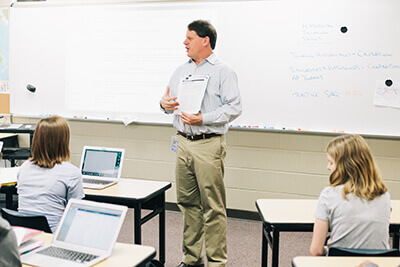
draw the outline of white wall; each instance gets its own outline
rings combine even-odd
[[[230,130],[227,135],[227,150],[225,183],[227,188],[227,196],[228,208],[255,211],[255,201],[260,198],[317,198],[320,192],[328,182],[329,173],[326,168],[327,161],[324,149],[333,136],[299,134]],[[174,171],[175,173],[175,154],[170,151],[171,136],[175,134],[175,130],[170,126],[130,125],[126,127],[121,124],[93,122],[69,121],[72,136],[71,141],[72,163],[79,166],[82,147],[88,145],[122,147],[126,148],[126,153],[122,176],[128,178],[169,181],[173,183],[173,188],[167,191],[167,202],[176,202]],[[388,187],[393,199],[400,199],[400,177],[399,173],[400,159],[400,140],[376,139],[367,138],[368,143],[382,172],[385,183]],[[36,123],[38,119],[14,118],[14,123],[29,122]]]
[[[332,136],[283,133],[278,133],[230,130],[227,136],[227,164],[225,181],[227,189],[228,208],[255,211],[255,200],[259,198],[316,198],[327,183],[329,173],[326,169],[327,162],[324,150]],[[126,127],[121,124],[113,123],[70,121],[72,137],[71,141],[72,163],[78,166],[83,145],[109,146],[126,148],[126,155],[122,176],[128,178],[135,178],[151,180],[164,180],[174,183],[175,154],[170,151],[171,136],[175,134],[175,130],[170,126],[130,125]],[[382,171],[385,184],[389,187],[392,199],[400,199],[400,176],[398,171],[400,164],[400,140],[375,139],[367,138],[368,142]],[[176,202],[175,186],[167,192],[167,202]],[[28,122],[35,123],[38,119],[14,118],[14,122]],[[11,0],[0,0],[0,6],[9,6]],[[80,0],[80,2],[94,2],[94,0]],[[26,139],[22,139],[21,143],[27,145]]]

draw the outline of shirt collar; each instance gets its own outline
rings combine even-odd
[[[217,59],[217,55],[216,57],[215,53],[213,53],[207,58],[203,60],[205,60],[209,62],[210,64],[215,65]],[[194,63],[194,60],[190,58],[189,61],[189,63],[193,63],[192,62]]]

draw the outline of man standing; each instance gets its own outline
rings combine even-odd
[[[177,131],[177,143],[176,176],[177,198],[178,205],[184,216],[183,245],[183,261],[178,267],[193,266],[204,266],[203,242],[205,241],[205,247],[208,266],[225,266],[227,261],[227,247],[226,232],[227,224],[225,186],[223,180],[226,143],[223,135],[228,131],[229,123],[241,114],[241,104],[236,73],[225,63],[219,60],[213,52],[217,36],[215,28],[207,21],[198,20],[189,24],[184,43],[189,61],[179,67],[172,76],[166,92],[160,103],[162,109],[167,113],[171,113],[178,108],[179,104],[177,97],[180,82],[182,78],[197,75],[208,76],[208,82],[199,114],[191,114],[182,112],[178,115],[174,115],[173,124]]]

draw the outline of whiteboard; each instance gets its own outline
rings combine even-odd
[[[217,29],[218,37],[215,52],[220,59],[230,64],[238,75],[243,107],[243,114],[232,123],[232,127],[276,129],[296,129],[319,132],[345,132],[375,135],[400,136],[400,27],[398,16],[400,0],[277,0],[271,1],[203,1],[55,6],[41,4],[32,6],[21,3],[14,4],[10,11],[10,88],[12,93],[11,110],[15,115],[34,116],[57,114],[71,118],[122,120],[156,123],[170,123],[172,118],[160,112],[159,102],[174,70],[187,60],[183,43],[188,23],[197,19],[209,19]],[[33,94],[26,89],[27,84],[34,85],[37,90]]]

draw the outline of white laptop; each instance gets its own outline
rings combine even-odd
[[[39,248],[21,256],[21,261],[26,264],[37,266],[90,266],[109,257],[111,253],[119,233],[127,211],[127,207],[118,205],[108,204],[83,200],[71,199],[68,203],[51,244],[44,245]]]
[[[121,176],[124,154],[126,149],[118,148],[95,147],[93,146],[84,146],[81,159],[80,169],[82,174],[83,180],[83,188],[101,189],[109,186],[114,184],[118,182]]]

